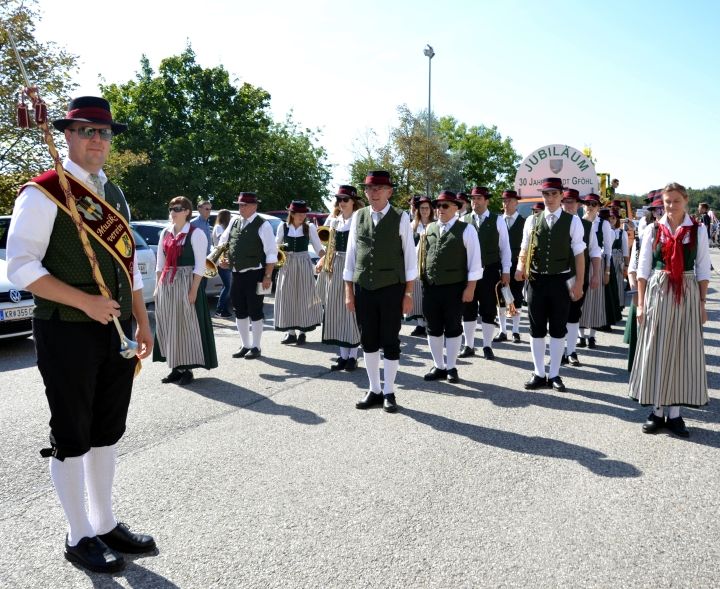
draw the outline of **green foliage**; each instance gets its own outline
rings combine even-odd
[[[38,0],[1,0],[0,7],[0,174],[0,206],[6,211],[12,208],[16,187],[24,181],[51,166],[52,161],[38,128],[20,129],[16,123],[16,107],[18,90],[25,86],[16,57],[8,38],[8,29],[12,33],[31,84],[38,87],[41,98],[47,103],[49,119],[58,118],[65,114],[71,91],[77,86],[72,81],[77,58],[52,43],[41,43],[35,37],[35,24],[40,18],[37,8]],[[65,143],[59,134],[56,139],[60,149]]]
[[[114,139],[114,149],[143,154],[144,162],[126,166],[117,179],[139,217],[163,217],[168,199],[181,194],[195,201],[208,197],[216,208],[233,208],[238,191],[257,191],[263,199],[263,209],[284,208],[290,199],[301,195],[314,206],[321,206],[329,176],[325,150],[315,145],[316,137],[310,130],[300,131],[289,116],[283,124],[273,123],[269,113],[270,95],[264,90],[245,83],[237,87],[233,85],[226,70],[222,66],[205,69],[196,64],[194,51],[189,45],[182,54],[164,59],[156,75],[144,56],[136,79],[123,84],[111,84],[103,87],[103,93],[110,102],[116,119],[128,123],[130,130]]]
[[[696,189],[688,188],[689,206],[689,211],[694,214],[697,210],[697,205],[701,202],[707,202],[711,210],[715,211],[716,214],[720,214],[720,185],[713,185],[703,189]]]

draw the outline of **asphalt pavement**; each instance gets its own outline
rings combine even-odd
[[[709,321],[704,330],[710,405],[683,411],[691,438],[642,434],[641,425],[649,411],[627,398],[626,346],[622,342],[622,324],[598,336],[597,350],[578,349],[582,367],[561,369],[568,392],[523,390],[532,367],[525,319],[522,324],[523,343],[495,345],[496,361],[474,358],[459,361],[460,384],[428,383],[421,378],[431,365],[427,342],[409,335],[412,325],[403,326],[401,366],[397,381],[398,414],[353,408],[368,386],[363,363],[355,373],[329,371],[335,350],[319,343],[320,329],[309,334],[306,346],[280,345],[281,334],[272,330],[272,299],[268,300],[261,360],[232,359],[240,341],[231,321],[214,320],[220,368],[196,373],[196,381],[186,387],[159,383],[168,366],[146,361],[135,385],[126,434],[120,442],[115,491],[116,513],[134,530],[154,534],[159,548],[155,555],[130,556],[125,571],[113,576],[86,573],[62,558],[66,525],[39,448],[46,447],[49,415],[31,339],[0,344],[0,540],[0,588],[130,588],[341,587],[720,587],[720,354],[720,276],[715,271],[708,299]],[[713,250],[713,266],[720,269],[720,252]]]

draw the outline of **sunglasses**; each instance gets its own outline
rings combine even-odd
[[[336,197],[336,201],[339,203],[341,202],[346,203],[352,200],[350,197]]]
[[[442,209],[445,210],[454,205],[452,205],[448,203],[441,203],[437,205],[437,207]]]
[[[186,210],[183,206],[178,206],[180,205],[177,206],[169,207],[169,212],[173,212],[178,213],[182,212]]]
[[[586,205],[584,206],[591,207],[599,207],[599,203],[595,202],[588,202],[584,204]]]
[[[68,129],[71,133],[75,132],[80,137],[84,139],[90,139],[94,137],[97,132],[100,138],[105,141],[110,141],[113,136],[113,130],[108,128],[80,127],[74,129]]]

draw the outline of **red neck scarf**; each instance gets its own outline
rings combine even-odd
[[[695,244],[697,224],[691,219],[692,225],[682,225],[673,236],[672,232],[664,224],[658,223],[659,231],[656,238],[661,240],[661,254],[666,269],[669,273],[670,288],[672,289],[676,303],[680,303],[682,296],[683,274],[685,270],[685,257],[684,255],[685,247],[693,248]],[[690,237],[688,244],[682,243],[688,234]]]
[[[164,267],[162,271],[160,279],[161,283],[165,280],[167,274],[170,273],[169,279],[169,283],[173,283],[177,268],[177,262],[182,251],[185,237],[192,233],[193,227],[191,226],[188,232],[179,232],[177,236],[173,236],[172,230],[167,231],[163,240],[162,246],[166,257]]]

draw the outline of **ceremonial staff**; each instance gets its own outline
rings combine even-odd
[[[23,97],[29,98],[33,106],[35,122],[42,131],[44,139],[54,163],[54,167],[64,194],[67,208],[76,227],[85,254],[89,261],[94,279],[102,295],[110,299],[112,297],[100,271],[98,261],[90,243],[86,230],[76,206],[76,200],[73,195],[47,121],[47,106],[40,97],[38,87],[31,85],[11,31],[7,29],[8,36],[17,60],[25,85],[19,92],[17,108],[17,116],[18,124],[22,129],[31,127],[30,115]],[[120,338],[120,355],[129,359],[136,356],[138,347],[137,343],[127,338],[116,316],[112,315],[112,319]]]

